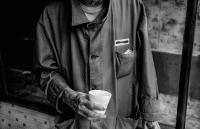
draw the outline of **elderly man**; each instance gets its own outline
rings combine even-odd
[[[147,33],[147,21],[144,7],[141,0],[62,0],[50,4],[45,8],[43,13],[40,18],[37,27],[37,36],[35,51],[35,69],[40,79],[40,86],[47,96],[48,100],[53,104],[58,112],[58,116],[55,121],[57,129],[135,129],[139,118],[143,118],[143,128],[160,129],[157,121],[159,117],[159,101],[156,75],[152,55],[150,51]],[[96,113],[94,110],[105,110],[102,106],[91,102],[88,97],[88,92],[95,89],[104,90],[111,92],[112,96],[105,115]]]

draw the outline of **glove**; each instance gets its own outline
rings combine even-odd
[[[64,103],[68,105],[70,107],[78,114],[82,116],[88,120],[95,120],[99,119],[106,118],[106,115],[103,115],[95,112],[94,110],[98,110],[102,111],[106,109],[100,105],[93,103],[89,100],[89,95],[85,93],[73,91],[74,90],[65,90],[63,93],[62,98]]]
[[[161,129],[157,121],[153,122],[147,121],[143,121],[143,129]]]

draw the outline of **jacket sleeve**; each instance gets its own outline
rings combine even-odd
[[[140,3],[140,7],[138,24],[137,33],[137,42],[139,43],[138,62],[138,68],[139,70],[138,75],[140,79],[139,86],[139,101],[142,118],[145,120],[152,121],[156,121],[159,119],[160,115],[160,108],[159,95],[157,81],[156,73],[152,55],[149,42],[148,41],[147,21],[147,19],[145,9],[143,4],[141,0]]]
[[[58,105],[59,98],[61,97],[64,90],[65,89],[70,89],[68,84],[59,71],[59,64],[55,53],[54,38],[55,38],[52,31],[52,22],[49,17],[47,8],[45,9],[38,22],[36,30],[36,39],[34,51],[33,72],[36,73],[37,77],[39,81],[39,86],[44,92],[51,104],[56,107],[56,110],[60,113],[64,111],[60,109]]]

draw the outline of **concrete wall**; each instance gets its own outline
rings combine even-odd
[[[186,4],[187,0],[179,0],[179,2],[175,2],[178,0],[143,0],[146,7],[146,9],[148,20],[149,37],[152,48],[161,51],[177,53],[181,53],[182,49],[183,36],[184,32],[185,22],[186,8]],[[194,51],[196,54],[200,54],[200,6],[200,2],[199,2],[197,18],[196,23],[195,39],[194,44]],[[161,2],[156,2],[156,1],[160,1]]]
[[[182,47],[184,30],[185,24],[186,4],[187,0],[181,0],[177,3],[176,0],[143,0],[146,7],[147,15],[148,19],[149,39],[153,52],[156,70],[157,70],[159,88],[162,93],[177,95],[178,93],[179,79],[180,75],[181,59]],[[200,78],[199,80],[200,72],[200,1],[198,5],[198,10],[196,22],[195,38],[194,45],[192,63],[191,69],[190,86],[191,86],[190,91],[190,96],[194,98],[200,98]]]

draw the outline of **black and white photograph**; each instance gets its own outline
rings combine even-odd
[[[2,14],[2,36],[0,46],[0,129],[200,129],[200,0],[39,0],[21,0],[19,1],[4,1]]]

